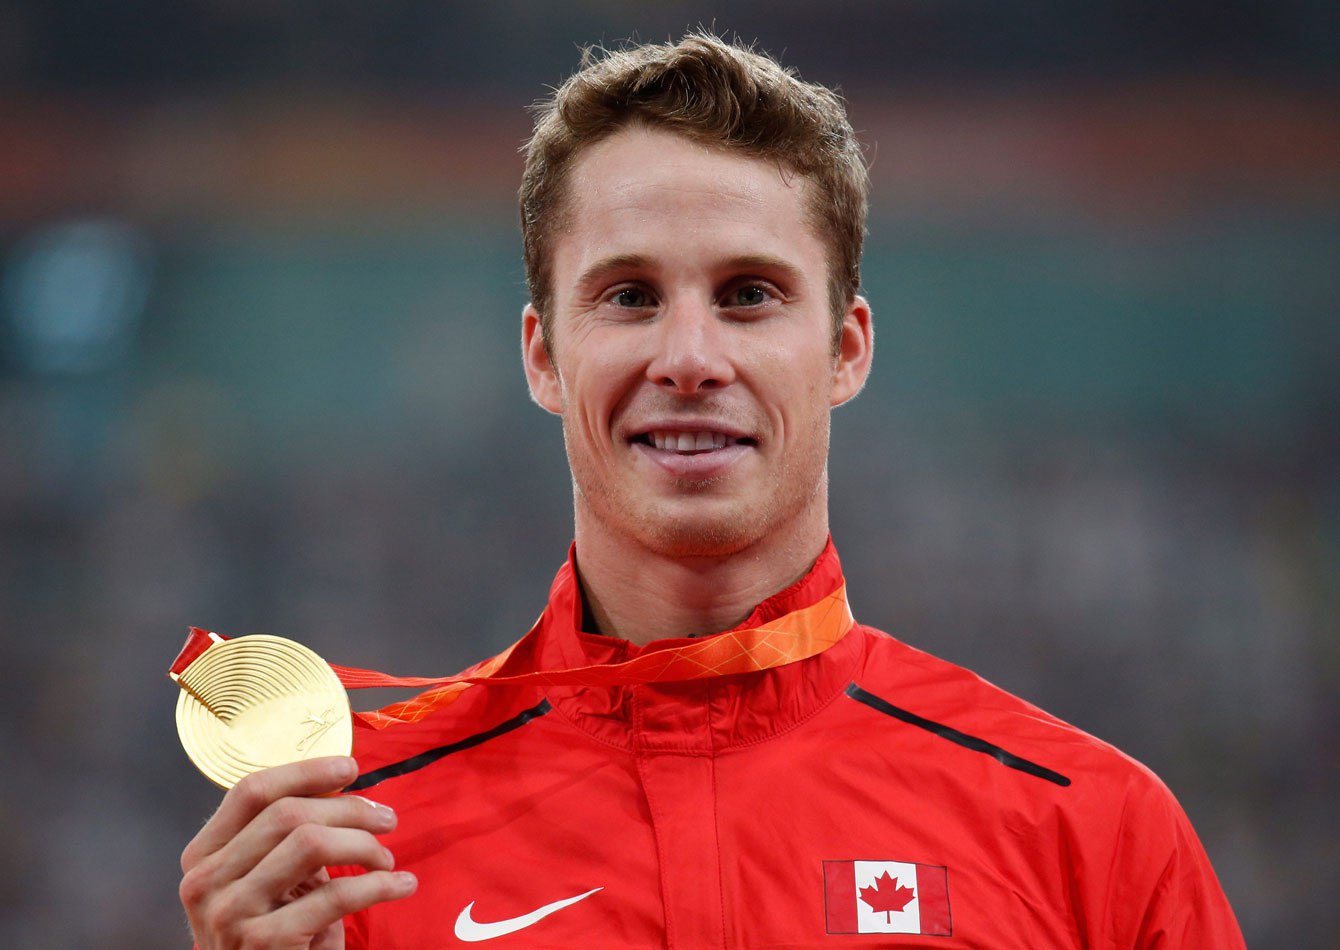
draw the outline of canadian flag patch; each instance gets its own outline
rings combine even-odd
[[[833,934],[897,933],[948,936],[952,933],[946,867],[894,861],[823,861],[825,893],[826,931]]]

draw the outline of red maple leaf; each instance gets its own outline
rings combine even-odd
[[[886,922],[891,922],[891,912],[901,912],[915,896],[915,889],[898,885],[896,878],[892,878],[887,870],[880,877],[875,879],[874,886],[859,888],[859,896],[874,912],[886,912]]]

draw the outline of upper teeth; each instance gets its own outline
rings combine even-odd
[[[724,448],[729,440],[724,433],[709,431],[687,432],[659,431],[650,431],[648,435],[652,443],[657,449],[675,451],[699,451]]]

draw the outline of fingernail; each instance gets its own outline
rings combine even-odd
[[[358,775],[358,768],[357,761],[351,757],[342,757],[333,764],[336,780],[351,780]]]
[[[384,847],[383,846],[383,851],[385,858],[388,863],[390,868],[394,868],[395,864],[395,860],[394,856],[390,850]]]
[[[408,893],[412,892],[417,886],[417,878],[411,872],[405,871],[399,871],[394,874],[395,881],[397,885],[403,892]]]

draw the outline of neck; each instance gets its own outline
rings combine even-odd
[[[578,521],[576,533],[577,565],[587,611],[586,629],[642,645],[658,639],[704,635],[729,629],[744,621],[758,604],[804,577],[823,550],[829,536],[825,505],[818,518],[799,517],[781,537],[769,537],[727,554],[687,556],[659,551],[627,535],[614,535]]]

